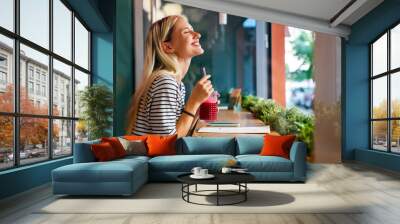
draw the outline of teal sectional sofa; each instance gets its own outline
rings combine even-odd
[[[143,185],[148,182],[176,181],[176,177],[181,174],[190,172],[193,167],[199,166],[208,169],[212,172],[219,172],[222,167],[226,165],[228,160],[236,160],[241,167],[246,169],[256,177],[256,181],[263,182],[306,182],[306,148],[303,142],[294,142],[290,152],[290,159],[273,156],[258,156],[263,145],[263,137],[258,137],[185,137],[178,139],[176,145],[177,155],[151,157],[141,156],[128,156],[121,159],[105,162],[96,162],[89,145],[99,142],[95,141],[75,144],[74,163],[52,170],[52,185],[54,194],[81,195],[132,195]]]

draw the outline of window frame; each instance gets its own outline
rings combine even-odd
[[[1,53],[0,54],[0,58],[1,58],[5,59],[1,61],[5,61],[4,65],[2,64],[0,64],[0,90],[3,88],[3,84],[5,89],[6,87],[8,76],[7,72],[8,66],[8,60],[9,60],[7,56],[8,55],[5,55]],[[3,78],[3,74],[4,76],[4,81]]]
[[[53,26],[54,22],[53,13],[53,0],[48,0],[49,6],[49,45],[48,49],[27,39],[20,35],[20,0],[14,0],[13,3],[14,16],[13,14],[14,30],[12,31],[0,26],[0,34],[13,40],[14,49],[13,50],[12,69],[11,69],[14,80],[14,107],[13,112],[4,112],[0,111],[0,116],[8,117],[12,117],[13,121],[13,166],[0,168],[0,172],[17,168],[73,156],[75,139],[75,130],[76,122],[80,118],[75,116],[75,108],[72,107],[70,116],[59,116],[53,115],[53,58],[71,67],[71,81],[72,87],[71,91],[73,95],[70,103],[74,106],[76,95],[74,86],[75,78],[75,69],[87,74],[89,78],[88,86],[92,86],[92,73],[91,64],[92,66],[91,56],[92,42],[91,44],[92,31],[80,16],[72,8],[65,0],[59,0],[71,13],[70,24],[71,22],[71,59],[67,59],[53,51],[53,33],[54,31]],[[20,45],[22,44],[48,56],[49,60],[48,65],[48,79],[45,88],[45,93],[48,97],[48,111],[46,115],[20,113],[20,87],[21,83],[20,76]],[[48,155],[38,162],[34,162],[21,164],[19,147],[20,147],[20,118],[43,118],[47,119],[48,125],[47,147]],[[54,156],[53,137],[53,123],[58,120],[71,121],[71,154],[59,156]],[[75,63],[75,18],[81,23],[88,32],[88,70]],[[39,74],[39,79],[36,83],[36,69],[33,69],[33,79],[30,79],[29,71],[26,74],[26,81],[32,80],[34,84],[38,83],[42,83],[41,72]],[[27,63],[27,72],[30,67]],[[42,97],[42,94],[37,95]]]
[[[7,82],[7,77],[8,79],[7,74],[7,73],[2,70],[0,70],[0,85],[5,85]]]
[[[1,53],[0,54],[0,58],[2,58],[4,59],[0,61],[5,61],[5,64],[4,65],[0,64],[0,68],[2,68],[7,69],[8,65],[8,59],[7,55],[5,55]]]
[[[391,30],[397,26],[400,25],[400,21],[397,21],[380,34],[369,43],[368,42],[369,52],[369,114],[369,149],[375,151],[384,152],[398,155],[400,152],[392,152],[392,138],[391,134],[392,130],[392,121],[399,121],[400,117],[392,117],[392,110],[391,106],[392,102],[391,95],[391,83],[392,75],[394,75],[400,71],[400,67],[395,68],[391,70]],[[373,81],[382,77],[386,77],[387,93],[387,102],[386,109],[387,111],[386,118],[373,118]],[[386,34],[387,36],[387,64],[387,68],[385,72],[374,75],[373,72],[373,44]],[[374,148],[373,139],[374,141],[373,124],[374,121],[387,121],[387,126],[386,151],[381,150]]]

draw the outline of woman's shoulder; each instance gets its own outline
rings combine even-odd
[[[178,88],[180,85],[174,77],[168,74],[166,74],[164,73],[159,75],[153,80],[152,85],[152,89],[156,88],[161,87],[161,86],[166,87],[166,86],[171,88],[178,89]]]
[[[154,81],[165,80],[172,80],[176,82],[177,82],[176,78],[172,75],[167,73],[162,73],[155,75],[157,76]]]

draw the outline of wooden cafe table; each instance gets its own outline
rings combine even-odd
[[[250,112],[242,109],[242,111],[236,111],[224,109],[219,109],[218,115],[216,121],[224,121],[240,123],[240,127],[266,126],[262,121],[258,119]],[[201,128],[207,126],[207,122],[203,120],[198,120],[195,126],[193,131],[192,136],[213,137],[221,137],[244,136],[262,136],[266,134],[260,134],[246,133],[217,133],[197,132]]]

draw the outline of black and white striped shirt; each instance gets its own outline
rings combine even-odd
[[[166,135],[172,135],[176,133],[176,123],[182,113],[184,107],[185,91],[185,87],[182,81],[179,85],[174,78],[168,75],[161,75],[155,79],[151,85],[146,95],[147,101],[145,106],[144,95],[139,104],[139,109],[137,115],[136,124],[132,134],[137,135],[153,134]]]

